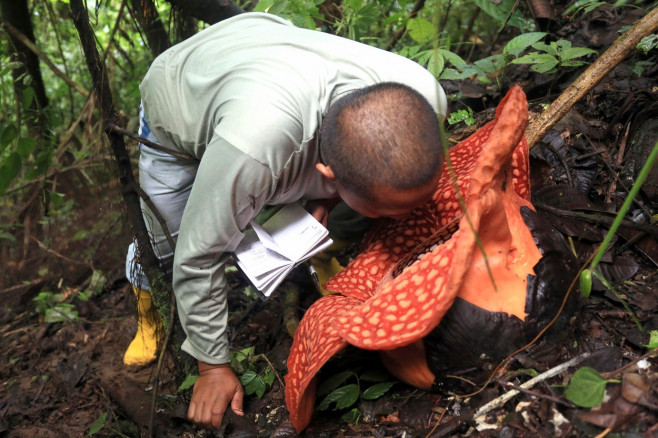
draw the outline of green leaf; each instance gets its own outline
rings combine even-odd
[[[4,160],[0,161],[0,194],[4,193],[10,185],[16,176],[20,173],[22,165],[22,160],[19,154],[15,152],[11,152]]]
[[[472,108],[468,107],[467,109],[461,109],[455,112],[450,113],[450,115],[447,121],[450,125],[454,125],[462,121],[468,126],[472,125],[475,121],[473,116],[473,112]]]
[[[5,126],[0,135],[0,150],[4,150],[19,134],[18,128],[13,124],[8,124],[10,125]]]
[[[450,68],[445,68],[439,77],[439,79],[444,80],[459,80],[467,78],[473,74],[474,74],[471,70],[460,72],[457,70]]]
[[[580,293],[583,298],[588,298],[591,292],[592,286],[592,273],[590,269],[586,269],[582,271],[580,276],[579,283]]]
[[[646,54],[651,50],[658,46],[658,34],[654,34],[643,37],[636,47],[637,49],[642,51]]]
[[[597,51],[584,47],[573,47],[566,50],[562,53],[561,60],[569,60],[573,59],[592,54],[596,54]]]
[[[578,406],[588,408],[599,406],[602,402],[605,394],[605,389],[607,382],[596,370],[590,367],[582,367],[575,372],[565,392],[565,397]]]
[[[536,52],[532,52],[521,57],[515,59],[510,62],[516,64],[541,64],[549,62],[558,62],[556,58],[549,54]]]
[[[48,193],[50,193],[50,201],[55,208],[60,207],[62,204],[65,197],[65,194],[52,191]]]
[[[92,436],[101,430],[105,425],[108,414],[107,412],[104,412],[100,414],[100,415],[92,424],[89,429],[87,434],[88,436]]]
[[[22,95],[22,105],[27,108],[31,105],[32,102],[35,95],[35,91],[32,87],[28,87],[23,90]]]
[[[522,29],[524,26],[521,14],[517,11],[510,15],[511,11],[514,6],[515,0],[505,0],[496,2],[489,0],[474,0],[474,3],[488,15],[495,19],[501,26],[506,22],[510,25]],[[510,18],[508,22],[508,17]]]
[[[17,143],[16,148],[16,152],[20,155],[23,160],[27,159],[34,149],[36,144],[36,140],[32,138],[28,137],[20,137]]]
[[[366,389],[363,393],[362,398],[366,400],[373,400],[377,399],[383,395],[390,390],[390,389],[395,383],[393,380],[388,382],[384,382],[378,383]]]
[[[444,67],[444,58],[438,50],[433,50],[428,61],[427,67],[429,72],[433,74],[436,77],[438,77],[442,71]]]
[[[190,388],[194,386],[199,377],[198,375],[188,375],[185,379],[181,384],[177,390],[177,392],[180,392]]]
[[[353,424],[357,425],[359,420],[361,417],[361,413],[359,409],[358,408],[354,408],[342,415],[341,418],[344,422]]]
[[[567,61],[563,61],[559,64],[563,67],[575,67],[584,65],[585,63],[581,61],[573,60],[569,60]]]
[[[650,332],[650,338],[649,342],[645,347],[649,349],[651,349],[658,348],[658,330],[653,330],[651,331]]]
[[[419,43],[424,43],[429,41],[436,36],[436,29],[432,23],[427,20],[423,18],[412,18],[407,21],[407,30],[411,38],[415,41]]]
[[[445,49],[439,49],[439,51],[445,60],[454,66],[461,70],[467,65],[467,62],[457,54]]]
[[[327,395],[322,401],[319,406],[319,410],[327,410],[332,403],[336,404],[334,410],[347,408],[353,405],[358,400],[359,394],[359,387],[355,384],[351,384],[336,389]]]
[[[548,34],[544,32],[528,32],[511,39],[503,48],[503,54],[516,57],[522,52]]]
[[[15,236],[10,233],[4,231],[0,231],[0,240],[4,240],[6,242],[8,241],[11,245],[18,243],[18,241]]]
[[[240,380],[243,386],[249,385],[252,381],[258,377],[258,375],[255,371],[249,370],[244,373],[240,376]]]
[[[351,371],[344,371],[339,373],[332,376],[326,380],[322,382],[319,386],[317,390],[317,397],[322,396],[329,393],[337,388],[341,385],[350,377],[356,375]]]
[[[557,56],[559,55],[557,46],[555,42],[551,42],[550,45],[540,42],[536,43],[531,46],[537,50],[543,51],[547,53],[552,55]]]
[[[554,59],[552,60],[548,60],[545,62],[536,64],[532,66],[531,65],[531,70],[535,71],[539,73],[552,73],[555,71],[555,67],[559,64],[558,60]]]
[[[268,12],[268,11],[272,6],[275,2],[275,0],[260,0],[253,10],[255,12]]]
[[[240,379],[244,387],[245,393],[247,395],[255,394],[260,399],[264,394],[267,388],[267,387],[262,377],[252,371],[248,371],[248,372],[242,375]],[[243,377],[248,374],[247,378],[243,380]]]
[[[61,303],[52,308],[46,309],[44,316],[44,321],[48,323],[64,322],[69,321],[74,321],[78,319],[78,315],[74,305],[66,303]]]
[[[500,54],[487,57],[474,62],[474,65],[483,73],[493,73],[500,70],[504,67],[504,55]]]
[[[275,378],[275,374],[272,369],[268,367],[266,374],[263,376],[263,380],[268,387],[270,387],[273,385]]]

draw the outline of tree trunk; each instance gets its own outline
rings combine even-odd
[[[20,67],[12,70],[14,82],[14,88],[18,101],[22,103],[25,90],[31,87],[34,91],[34,96],[28,107],[24,108],[25,122],[31,134],[41,143],[47,143],[50,136],[44,111],[48,101],[41,73],[38,57],[22,42],[10,33],[11,49],[15,56],[15,60],[22,63]],[[0,11],[4,20],[18,30],[31,41],[35,40],[30,14],[28,7],[27,0],[0,0]],[[21,78],[24,74],[31,79],[28,86]]]
[[[155,5],[152,0],[130,0],[129,3],[131,14],[140,24],[152,53],[156,57],[170,47],[170,42],[169,37],[161,20]]]
[[[211,25],[223,20],[244,12],[241,8],[236,5],[229,0],[167,0],[172,4],[188,15]]]

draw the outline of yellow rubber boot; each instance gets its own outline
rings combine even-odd
[[[138,325],[135,337],[124,354],[124,364],[128,366],[144,366],[154,361],[157,357],[158,343],[162,327],[160,319],[155,308],[154,308],[150,292],[133,286],[133,290],[136,296],[137,301],[138,319]]]

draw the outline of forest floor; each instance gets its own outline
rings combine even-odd
[[[229,413],[221,430],[212,432],[198,428],[186,421],[186,394],[176,396],[178,381],[170,358],[161,371],[157,412],[151,416],[155,365],[133,370],[123,366],[122,357],[136,330],[135,300],[124,276],[124,254],[131,235],[125,227],[116,186],[95,181],[91,186],[78,175],[69,175],[59,189],[72,201],[57,206],[43,225],[44,236],[22,236],[26,251],[2,250],[3,284],[0,289],[0,437],[80,437],[98,429],[94,436],[141,436],[152,421],[154,437],[220,437],[293,436],[280,382],[277,378],[260,399],[253,394],[245,398],[245,418]],[[353,407],[361,414],[357,423],[340,418],[350,409],[317,411],[304,437],[423,437],[474,436],[497,437],[554,436],[587,437],[601,436],[658,437],[658,355],[647,347],[650,330],[658,330],[658,239],[656,230],[638,225],[658,212],[658,176],[655,168],[628,217],[634,219],[619,230],[613,248],[602,261],[602,271],[614,284],[642,326],[641,330],[621,301],[598,283],[589,298],[581,300],[568,330],[560,340],[541,341],[510,359],[483,392],[465,399],[458,393],[421,392],[399,382],[377,400],[360,400]],[[599,84],[532,150],[533,203],[554,227],[572,240],[582,265],[601,241],[622,202],[658,136],[658,72],[655,53],[642,59],[649,62],[649,73],[640,78],[632,72],[633,62],[621,65]],[[254,346],[283,378],[291,342],[282,318],[283,293],[265,303],[243,295],[244,281],[232,274],[229,301],[233,323],[230,334],[233,350]],[[603,9],[586,20],[566,24],[557,34],[570,39],[574,45],[587,45],[601,51],[615,39],[617,29],[638,17],[631,12],[619,15]],[[576,369],[590,365],[608,380],[604,404],[594,409],[578,407],[565,397],[564,388]],[[533,112],[575,78],[567,72],[549,83],[530,79],[526,69],[514,67],[511,78],[526,90]],[[321,381],[345,370],[382,371],[376,355],[349,347],[329,362],[320,373]],[[483,102],[500,100],[497,88],[463,82],[444,83],[447,93],[462,91],[461,102],[479,111]],[[474,417],[478,408],[512,390],[521,391],[480,418]],[[318,296],[310,285],[302,290],[300,313]],[[519,387],[533,376],[554,369],[556,375],[524,388]],[[453,138],[461,139],[476,127],[454,130]],[[480,111],[477,127],[492,117],[491,111]],[[575,211],[590,213],[586,221],[571,214]],[[257,359],[255,366],[262,372],[267,362]],[[67,322],[45,322],[68,316]]]

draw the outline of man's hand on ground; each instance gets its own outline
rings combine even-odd
[[[195,384],[188,411],[188,418],[198,424],[211,428],[219,428],[229,403],[235,414],[243,416],[243,399],[244,393],[241,383],[228,364],[218,365],[211,365],[199,361],[199,367],[200,375]]]

